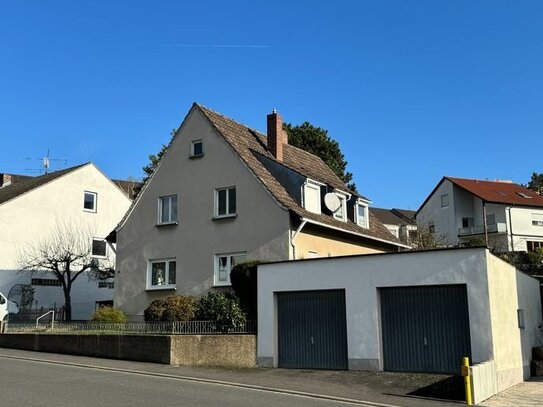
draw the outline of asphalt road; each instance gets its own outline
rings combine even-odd
[[[308,406],[322,407],[329,406],[340,407],[354,404],[293,395],[248,389],[217,384],[192,382],[169,377],[157,377],[150,374],[135,374],[124,372],[106,371],[90,367],[81,367],[2,357],[0,361],[0,406],[67,407],[79,406],[83,407],[118,406],[142,407],[161,406],[219,406],[223,407],[236,406],[275,406],[279,407]]]

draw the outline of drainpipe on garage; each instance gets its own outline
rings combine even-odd
[[[291,245],[293,249],[293,260],[297,259],[296,258],[296,246],[295,239],[307,222],[308,221],[302,218],[301,217],[301,222],[296,231],[292,234],[291,239]]]
[[[486,201],[483,200],[483,224],[484,230],[485,244],[488,249],[488,234],[487,227],[486,208]]]

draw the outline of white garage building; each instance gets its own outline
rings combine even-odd
[[[531,347],[542,344],[542,315],[539,283],[493,255],[484,247],[351,256],[270,263],[258,266],[258,361],[261,366],[278,367],[459,373],[462,356],[468,356],[474,364],[486,362],[491,368],[494,391],[501,391],[530,376]]]

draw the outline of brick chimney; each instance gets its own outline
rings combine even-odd
[[[271,114],[267,115],[267,137],[268,149],[277,160],[283,162],[283,145],[288,143],[288,138],[287,133],[283,131],[282,126],[283,124],[281,116],[274,109]]]

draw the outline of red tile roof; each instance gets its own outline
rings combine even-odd
[[[488,181],[484,180],[468,179],[449,177],[444,177],[454,184],[464,189],[485,201],[492,203],[514,204],[515,205],[543,207],[543,197],[528,189],[516,183],[500,181]]]

